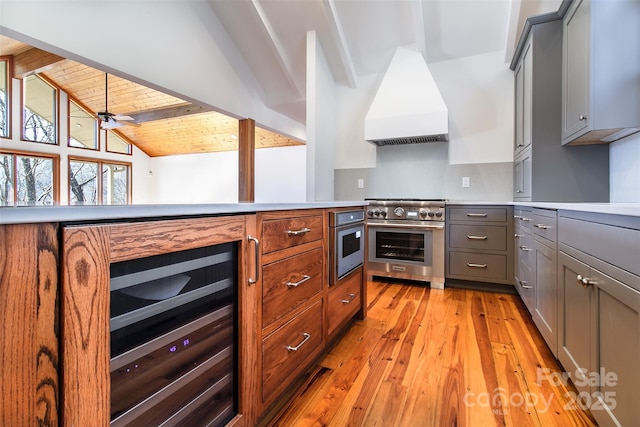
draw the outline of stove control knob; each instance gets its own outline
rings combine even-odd
[[[429,217],[432,218],[433,218],[435,214],[434,213],[433,211],[429,211],[428,214]]]
[[[404,215],[405,211],[402,207],[396,207],[394,210],[394,214],[398,217],[402,217]]]
[[[373,216],[374,214],[373,210],[368,210],[367,212],[368,216]]]
[[[440,211],[439,211],[435,213],[435,216],[439,218],[441,218],[443,215],[444,214]]]
[[[380,215],[380,211],[377,209],[375,209],[373,213],[375,216],[379,216]]]
[[[384,218],[386,218],[387,214],[387,212],[385,211],[381,211],[380,215]]]
[[[427,216],[427,211],[422,209],[419,212],[419,216],[423,219],[425,219]]]

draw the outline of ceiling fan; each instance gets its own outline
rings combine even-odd
[[[108,73],[105,73],[105,110],[101,112],[96,113],[97,118],[101,121],[100,125],[101,129],[114,129],[125,125],[140,126],[140,124],[131,122],[135,119],[131,116],[125,115],[120,115],[112,113],[108,111]]]

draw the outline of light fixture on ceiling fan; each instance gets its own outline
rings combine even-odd
[[[131,122],[135,119],[131,116],[125,115],[120,115],[108,112],[108,73],[105,73],[105,110],[102,112],[96,112],[97,119],[101,120],[100,128],[108,130],[109,129],[114,129],[125,125],[140,126],[140,124]]]

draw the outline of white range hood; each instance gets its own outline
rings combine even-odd
[[[364,136],[366,141],[379,145],[390,145],[448,141],[448,110],[433,78],[421,53],[404,47],[398,47],[386,72],[365,118]]]

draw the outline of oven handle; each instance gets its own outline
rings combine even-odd
[[[370,228],[374,227],[387,228],[394,228],[427,229],[444,230],[445,227],[444,224],[432,225],[434,224],[418,224],[420,225],[412,224],[387,224],[371,223],[367,223]]]

